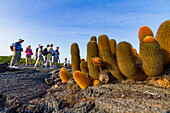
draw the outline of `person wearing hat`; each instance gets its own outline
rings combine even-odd
[[[33,54],[30,44],[26,49],[25,51],[26,55],[26,61],[25,59],[26,63],[26,67],[28,64],[28,58],[30,62],[30,66],[31,64],[31,55],[33,55]]]
[[[19,39],[18,42],[15,42],[14,46],[13,46],[13,56],[10,63],[10,68],[19,68],[16,66],[18,62],[19,64],[20,58],[21,58],[21,53],[23,50],[22,46],[21,46],[21,43],[23,43],[24,41],[23,39]],[[15,65],[15,66],[14,66]]]
[[[39,45],[38,54],[37,55],[38,57],[34,66],[35,70],[37,67],[39,62],[41,62],[43,65],[45,63],[43,57],[43,53],[42,55],[43,51],[43,46],[41,45]]]

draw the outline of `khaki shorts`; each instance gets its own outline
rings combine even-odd
[[[47,60],[49,60],[47,61],[52,60],[52,54],[50,53],[47,54]]]

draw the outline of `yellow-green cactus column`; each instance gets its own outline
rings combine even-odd
[[[83,89],[84,89],[91,85],[91,83],[90,78],[86,75],[79,71],[75,71],[73,74],[73,77],[77,84]]]
[[[91,41],[97,41],[97,40],[96,36],[92,36],[90,40]]]
[[[68,82],[68,80],[72,77],[68,70],[64,69],[66,68],[61,68],[61,69],[59,73],[60,77],[63,83],[64,82]]]
[[[115,57],[116,55],[116,40],[112,39],[110,39],[109,42],[111,50],[112,55]]]
[[[113,76],[119,80],[125,80],[126,78],[120,71],[120,70],[116,61],[111,52],[109,41],[108,37],[105,35],[101,35],[100,37],[99,35],[98,41],[98,45],[99,51],[101,55],[102,59],[104,65]]]
[[[98,51],[98,49],[96,41],[90,41],[87,46],[87,58],[88,66],[89,74],[92,79],[98,79],[100,71],[98,66],[93,64],[93,59],[94,57],[98,57],[99,56]]]
[[[163,65],[163,55],[161,54],[161,50],[159,44],[153,36],[148,36],[143,39],[143,43],[140,48],[141,48],[141,50],[140,55],[142,60],[143,66],[142,66],[144,71],[146,75],[151,76],[156,76],[162,74],[163,70],[164,72]]]
[[[79,52],[80,54],[78,44],[77,43],[73,43],[71,46],[71,56],[72,66],[72,70],[73,74],[75,72],[73,71],[80,70],[80,57]]]
[[[161,50],[163,54],[164,58],[164,63],[165,65],[170,64],[170,20],[166,20],[168,21],[163,22],[160,26],[159,28],[156,36],[156,40],[159,42]]]
[[[86,61],[81,61],[80,66],[81,72],[86,75],[88,75],[88,66]]]
[[[145,80],[147,78],[146,73],[145,75],[139,67],[137,67],[135,59],[134,52],[133,48],[130,43],[126,42],[120,42],[117,47],[116,52],[118,65],[121,71],[127,78],[135,80]]]

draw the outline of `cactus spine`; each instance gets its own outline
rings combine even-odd
[[[73,71],[80,70],[80,61],[79,48],[77,43],[73,43],[71,46],[71,54],[72,66],[72,70],[73,74],[75,72]]]
[[[119,70],[117,63],[115,59],[112,55],[110,48],[109,40],[107,36],[105,35],[101,35],[100,37],[99,35],[98,41],[98,45],[99,51],[101,55],[103,62],[105,66],[112,75],[116,78],[120,80],[124,80],[127,78],[120,72],[120,68]]]
[[[115,57],[116,57],[116,41],[114,39],[110,39],[109,42],[111,50],[112,55]]]
[[[88,69],[87,62],[85,61],[81,61],[80,66],[81,72],[86,75],[88,75]]]
[[[87,58],[89,73],[90,77],[94,79],[98,79],[100,71],[98,66],[93,64],[93,60],[91,60],[95,57],[96,57],[100,56],[98,54],[98,49],[96,41],[90,41],[87,46]]]
[[[73,77],[77,84],[83,89],[84,89],[91,85],[91,82],[88,76],[87,76],[81,72],[80,71],[76,71],[73,73]]]
[[[60,72],[59,73],[60,77],[63,83],[64,82],[68,82],[68,80],[72,77],[71,74],[68,72],[69,71],[64,68],[61,68]]]
[[[147,77],[141,70],[139,67],[137,67],[135,59],[134,52],[133,48],[131,44],[127,42],[120,42],[117,47],[116,51],[117,55],[116,53],[117,57],[118,65],[122,73],[128,78],[135,80],[145,80]]]
[[[163,72],[163,57],[161,53],[161,50],[159,44],[154,38],[153,36],[147,36],[143,39],[143,43],[140,48],[141,48],[141,50],[140,54],[143,64],[143,69],[146,75],[150,76],[154,76],[159,75]]]
[[[170,64],[170,20],[166,20],[168,21],[163,22],[160,26],[157,33],[156,38],[157,41],[159,42],[162,53],[164,57],[164,63],[165,65]]]

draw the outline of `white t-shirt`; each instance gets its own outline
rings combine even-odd
[[[44,49],[40,48],[38,50],[38,56],[42,56],[42,52],[43,50]]]
[[[48,47],[47,49],[47,53],[52,53],[53,55],[54,51],[52,47]]]

